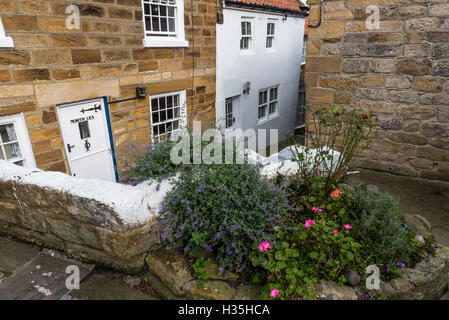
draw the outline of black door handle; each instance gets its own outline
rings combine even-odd
[[[76,145],[72,145],[72,146],[69,144],[67,144],[67,147],[70,154],[71,152],[71,148],[72,150],[75,146]]]

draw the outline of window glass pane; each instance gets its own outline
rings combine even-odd
[[[251,23],[249,22],[247,22],[247,35],[251,35],[252,34],[251,31]]]
[[[154,126],[153,129],[153,135],[157,136],[159,133],[158,126]]]
[[[152,4],[151,7],[152,11],[151,9],[151,14],[153,15],[157,15],[155,16],[159,15],[159,6],[157,5]]]
[[[241,22],[242,35],[246,35],[247,34],[246,31],[246,22]]]
[[[267,92],[266,90],[264,91],[259,92],[259,105],[265,104],[267,101]]]
[[[267,48],[271,48],[272,46],[272,42],[273,38],[271,37],[267,37],[266,46]]]
[[[174,11],[175,11],[174,7],[168,7],[168,16],[173,17],[174,17],[175,13]]]
[[[167,108],[172,108],[173,106],[173,96],[168,96],[167,99]]]
[[[268,23],[267,26],[267,35],[274,35],[275,25],[274,23]]]
[[[146,14],[150,14],[150,5],[148,4],[144,4],[144,13]]]
[[[165,129],[165,124],[162,124],[158,126],[159,128],[159,134],[165,134],[166,130]]]
[[[174,98],[174,106],[178,106],[179,104],[179,95],[175,95]]]
[[[172,120],[173,118],[173,109],[168,109],[167,112],[167,118],[168,120]]]
[[[5,156],[4,155],[3,150],[0,146],[0,160],[5,160]]]
[[[228,128],[232,127],[233,123],[233,121],[232,117],[228,117],[226,121],[226,128]]]
[[[165,101],[165,97],[161,97],[160,99],[159,97],[159,106],[161,110],[165,109],[166,107]]]
[[[21,166],[25,165],[24,164],[24,161],[23,160],[21,161],[14,162],[14,164]]]
[[[159,28],[159,18],[157,17],[152,17],[152,27],[153,31],[157,31],[161,30]]]
[[[176,108],[174,109],[175,111],[175,117],[179,117],[180,115],[180,108]]]
[[[261,106],[263,107],[259,107],[258,112],[258,117],[259,119],[265,117],[265,112],[266,106]]]
[[[270,91],[270,101],[273,101],[277,99],[277,88],[271,88]]]
[[[4,147],[6,155],[6,159],[18,158],[21,157],[21,154],[18,142],[14,142],[16,143],[8,144],[4,145]]]
[[[78,122],[79,127],[80,137],[82,139],[86,139],[91,137],[90,133],[88,121]]]
[[[232,113],[232,101],[228,100],[226,103],[226,113]]]
[[[272,102],[274,103],[270,103],[269,112],[271,114],[276,112],[276,102]]]
[[[152,29],[151,18],[149,17],[145,17],[145,23],[146,31],[151,31]]]
[[[166,126],[166,130],[167,132],[171,132],[172,130],[172,123],[167,123]]]
[[[160,19],[161,23],[161,31],[166,32],[168,31],[167,18],[162,18]]]
[[[175,130],[179,128],[179,121],[174,121],[173,124],[173,130]]]
[[[152,109],[153,111],[158,110],[158,99],[152,99],[151,102]]]
[[[162,122],[166,120],[166,111],[164,110],[165,111],[160,111],[159,113],[161,123]]]
[[[159,117],[158,112],[156,112],[152,114],[152,122],[155,123],[159,122]]]
[[[259,105],[265,104],[267,101],[267,90],[266,90],[259,92]]]
[[[167,7],[165,6],[160,6],[160,15],[163,16],[167,16]]]
[[[175,26],[175,19],[173,18],[169,18],[169,30],[170,32],[174,32],[176,31]]]
[[[4,125],[1,125],[0,128],[0,132],[1,140],[4,144],[5,143],[18,140],[17,139],[17,138],[13,124],[8,124]]]

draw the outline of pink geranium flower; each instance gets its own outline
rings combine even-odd
[[[316,223],[312,220],[306,220],[304,226],[307,228],[309,228],[314,224]]]
[[[263,252],[269,249],[273,249],[272,248],[269,242],[265,241],[263,243],[262,241],[259,245],[259,248],[260,252]]]
[[[316,169],[316,175],[321,175],[322,171],[318,169]]]
[[[342,192],[338,189],[334,190],[331,194],[331,197],[337,198]]]
[[[323,209],[318,208],[316,207],[312,207],[311,211],[312,210],[314,212],[323,212]]]
[[[344,227],[345,228],[349,230],[350,229],[352,229],[352,226],[348,224],[345,224]]]
[[[279,293],[280,292],[276,289],[272,289],[270,293],[270,296],[274,298],[276,298],[276,297]]]
[[[338,234],[339,230],[338,232],[338,229],[333,229],[333,232],[336,234]]]

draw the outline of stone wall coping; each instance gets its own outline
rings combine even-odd
[[[11,181],[16,183],[34,185],[39,187],[52,189],[59,192],[64,192],[71,195],[94,200],[107,206],[114,210],[121,221],[123,225],[131,227],[143,224],[159,216],[162,206],[163,200],[167,192],[171,190],[172,186],[171,182],[173,178],[159,182],[148,182],[133,186],[105,181],[90,179],[83,179],[77,178],[58,172],[45,172],[39,169],[24,168],[10,163],[4,160],[0,160],[0,181]]]

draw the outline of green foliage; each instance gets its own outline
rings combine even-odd
[[[321,279],[328,280],[338,279],[341,284],[344,280],[338,277],[343,268],[357,263],[361,247],[351,236],[351,232],[332,221],[321,218],[309,227],[299,224],[295,227],[278,232],[273,248],[263,252],[254,247],[254,252],[251,258],[253,266],[265,270],[257,276],[267,282],[264,292],[267,298],[270,291],[274,288],[280,291],[278,298],[282,299],[303,298],[313,298],[312,285]],[[338,229],[339,233],[335,233],[334,229]]]
[[[198,258],[192,266],[193,272],[193,277],[201,281],[198,282],[198,286],[200,289],[203,285],[202,279],[203,280],[208,280],[209,276],[207,272],[203,270],[208,266],[208,263],[206,259],[202,258]]]
[[[201,248],[215,253],[220,267],[231,271],[242,272],[247,266],[247,258],[251,250],[251,243],[274,237],[275,232],[274,228],[286,211],[284,194],[280,190],[261,178],[257,167],[249,164],[231,164],[227,165],[208,165],[194,166],[189,170],[182,173],[171,193],[167,195],[164,201],[165,211],[162,217],[163,238],[168,240],[171,246],[183,248],[185,253],[192,253]]]
[[[133,146],[135,152],[130,154],[132,161],[125,161],[125,167],[128,173],[129,173],[125,180],[134,185],[146,180],[159,180],[173,175],[181,169],[181,165],[177,165],[173,164],[170,158],[170,151],[175,143],[171,141],[167,140],[144,148],[146,150],[140,150],[135,146]]]
[[[341,182],[342,178],[346,175],[349,164],[356,155],[360,153],[368,147],[370,143],[368,138],[371,133],[373,126],[373,117],[371,113],[367,114],[360,114],[353,110],[347,111],[339,106],[335,106],[331,109],[327,109],[323,108],[313,112],[307,133],[308,146],[303,148],[295,144],[292,150],[299,167],[298,178],[308,185],[314,180],[316,175],[323,175],[324,192],[328,192]],[[332,149],[340,151],[340,155],[337,159],[333,157]]]
[[[420,254],[419,243],[413,239],[414,236],[409,226],[400,212],[399,201],[395,200],[389,193],[381,193],[374,190],[367,190],[360,186],[354,189],[354,207],[359,216],[356,223],[354,223],[354,235],[363,246],[370,260],[376,263],[385,263],[393,265],[400,261],[409,264],[418,261]]]

